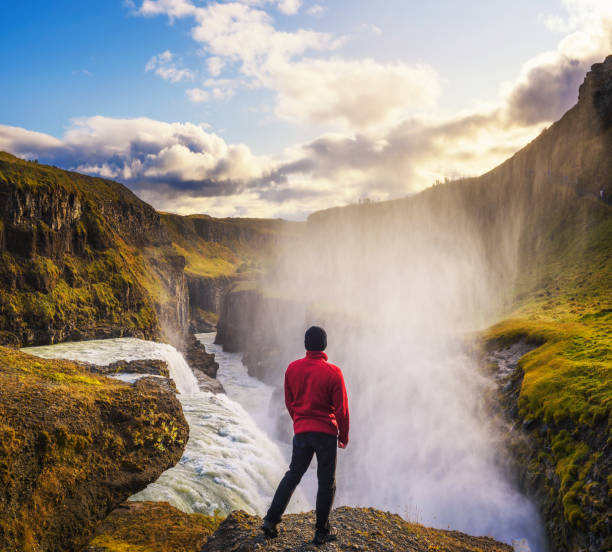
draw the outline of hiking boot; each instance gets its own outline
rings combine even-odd
[[[331,527],[329,531],[326,532],[317,530],[314,537],[313,542],[316,545],[321,545],[325,543],[330,542],[337,540],[337,531],[335,527]]]
[[[264,519],[263,524],[261,528],[267,538],[275,538],[279,535],[278,529],[276,524]]]

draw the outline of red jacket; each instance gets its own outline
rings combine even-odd
[[[349,432],[349,414],[347,394],[342,373],[338,367],[328,362],[326,353],[319,351],[307,351],[306,357],[292,362],[288,367],[285,374],[285,400],[286,406],[293,421],[295,434],[313,431],[336,435],[341,443],[348,444]]]

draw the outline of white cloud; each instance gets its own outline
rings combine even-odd
[[[225,64],[224,60],[217,56],[213,56],[207,59],[207,65],[209,74],[213,77],[217,77],[220,75]]]
[[[325,33],[277,31],[269,14],[255,8],[266,4],[266,0],[218,3],[196,8],[186,0],[145,1],[147,14],[163,13],[173,18],[190,16],[196,21],[192,33],[205,48],[213,64],[232,63],[238,67],[241,75],[235,79],[213,77],[186,92],[191,98],[224,99],[232,96],[239,87],[265,87],[276,92],[275,114],[283,118],[321,124],[342,123],[345,130],[325,134],[309,143],[293,145],[273,158],[254,155],[246,145],[229,143],[199,124],[165,123],[148,119],[112,119],[101,116],[74,120],[61,139],[13,127],[0,126],[0,149],[123,181],[158,208],[183,212],[209,212],[213,214],[299,217],[321,207],[349,203],[366,196],[376,199],[395,198],[428,186],[439,178],[481,174],[502,161],[533,138],[576,101],[578,87],[591,63],[601,61],[612,49],[612,2],[565,0],[568,16],[561,22],[568,30],[556,49],[528,60],[515,80],[505,86],[496,104],[446,119],[431,118],[440,80],[431,67],[329,57],[338,48],[338,38]],[[157,55],[149,70],[175,61],[170,51]]]
[[[411,66],[401,63],[381,64],[369,59],[350,61],[337,58],[327,60],[307,59],[270,70],[263,80],[278,94],[276,112],[281,118],[318,123],[340,122],[351,128],[363,129],[396,121],[405,114],[434,105],[439,93],[439,80],[437,74],[428,66]]]
[[[196,103],[201,103],[209,101],[211,95],[207,91],[197,88],[194,88],[186,90],[186,94],[191,102]]]
[[[145,118],[117,119],[97,116],[73,120],[61,140],[42,134],[19,128],[0,125],[0,148],[24,157],[38,157],[63,167],[123,181],[138,189],[160,187],[197,195],[223,195],[265,179],[272,168],[269,158],[254,155],[244,144],[228,144],[216,134],[206,131],[203,126],[187,123],[166,123]]]
[[[315,4],[306,10],[306,14],[313,16],[322,16],[323,14],[326,10],[326,8],[319,4]]]
[[[152,56],[147,63],[145,67],[145,72],[153,71],[163,79],[175,83],[184,80],[194,78],[194,73],[187,69],[179,67],[173,60],[174,56],[170,51],[167,50],[159,54]]]
[[[278,6],[279,10],[285,14],[290,15],[296,14],[299,10],[301,6],[301,0],[278,0]]]
[[[280,117],[294,121],[318,124],[342,124],[346,127],[361,130],[389,123],[393,118],[430,107],[437,97],[439,86],[437,75],[431,67],[400,62],[381,64],[372,59],[348,60],[337,57],[326,59],[303,57],[310,52],[328,52],[337,50],[345,41],[330,34],[301,29],[293,32],[278,31],[275,27],[273,18],[264,11],[255,7],[266,2],[254,0],[247,2],[210,3],[204,7],[197,7],[184,0],[149,0],[143,4],[141,11],[146,14],[165,13],[171,18],[182,17],[193,17],[196,23],[192,30],[192,37],[203,45],[214,61],[208,64],[213,76],[220,71],[221,64],[226,61],[237,63],[241,72],[253,86],[263,87],[273,90],[277,99],[276,112]],[[299,2],[286,2],[279,3],[279,10],[290,11],[299,9]],[[222,96],[220,87],[215,86],[212,93],[215,98]],[[381,32],[377,27],[369,26],[367,32]]]
[[[382,29],[376,25],[372,24],[364,23],[359,26],[359,30],[366,33],[374,35],[381,35],[382,33]]]

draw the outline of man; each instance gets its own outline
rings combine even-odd
[[[294,491],[311,462],[313,455],[317,455],[317,467],[318,489],[316,501],[316,522],[314,544],[321,544],[337,539],[336,529],[330,527],[328,518],[331,511],[335,492],[335,475],[337,448],[345,449],[348,443],[349,425],[348,401],[341,369],[327,361],[328,357],[324,351],[327,345],[327,334],[322,328],[313,325],[305,333],[306,356],[291,363],[285,372],[285,403],[294,425],[293,451],[289,469],[280,483],[263,523],[262,529],[268,537],[273,538],[278,535],[277,527]]]

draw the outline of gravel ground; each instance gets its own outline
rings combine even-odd
[[[262,552],[353,551],[391,552],[399,551],[416,552],[512,552],[512,547],[498,542],[488,537],[474,537],[455,531],[449,531],[427,528],[417,524],[407,522],[397,515],[370,508],[354,508],[342,507],[333,511],[330,518],[331,524],[338,529],[338,540],[318,547],[311,543],[314,533],[314,512],[284,516],[280,529],[280,535],[274,539],[266,539],[260,529],[263,519],[240,511],[231,513],[204,546],[201,552],[243,552],[258,551]]]

